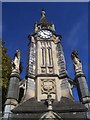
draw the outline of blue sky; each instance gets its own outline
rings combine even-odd
[[[3,35],[3,39],[5,42],[5,44],[8,49],[8,53],[10,56],[12,60],[16,49],[20,49],[21,53],[21,60],[23,63],[23,67],[24,67],[23,71],[21,75],[21,78],[25,78],[26,66],[28,51],[28,46],[27,48],[28,43],[28,39],[27,36],[34,31],[34,23],[40,19],[41,15],[41,10],[44,9],[45,9],[47,19],[55,24],[56,32],[57,34],[61,34],[62,36],[62,43],[65,56],[66,63],[68,74],[73,80],[74,76],[74,73],[73,66],[71,58],[71,52],[75,49],[77,49],[81,60],[83,65],[83,69],[87,79],[88,84],[90,85],[88,79],[88,3],[83,2],[81,3],[78,2],[74,3],[73,2],[71,3],[56,2],[52,3],[53,2],[43,3],[38,2],[38,3],[29,2],[25,3],[21,2],[20,3],[14,2],[16,3],[3,3],[2,14],[2,20],[3,30],[2,28]],[[77,100],[77,95],[75,91],[74,94]]]

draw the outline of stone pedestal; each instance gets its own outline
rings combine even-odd
[[[20,80],[19,73],[14,71],[14,72],[11,73],[10,78],[9,86],[7,95],[7,99],[5,103],[4,115],[3,119],[7,120],[9,118],[9,114],[10,114],[12,109],[18,104],[19,92],[19,82]]]
[[[82,104],[90,103],[90,98],[87,84],[86,79],[84,74],[79,74],[81,75],[76,75],[75,80],[77,88],[80,101],[80,102],[84,103]]]

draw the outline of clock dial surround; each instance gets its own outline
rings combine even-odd
[[[46,39],[50,38],[52,36],[52,32],[48,30],[42,30],[38,32],[38,36],[41,38]]]

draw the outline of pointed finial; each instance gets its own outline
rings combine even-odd
[[[45,17],[46,13],[44,10],[45,9],[42,9],[41,16],[42,18]]]
[[[78,51],[76,50],[74,50],[71,55],[72,60],[73,62],[75,73],[76,75],[81,74],[83,74],[82,65],[81,61],[78,56]]]
[[[52,110],[52,102],[51,97],[53,97],[49,94],[47,97],[48,106],[48,110]]]

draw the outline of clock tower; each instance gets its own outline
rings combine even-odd
[[[27,37],[29,37],[30,46],[31,45],[33,45],[28,48],[31,48],[32,46],[33,53],[32,51],[33,55],[30,59],[30,55],[29,58],[30,63],[28,64],[27,77],[31,78],[31,76],[34,75],[35,78],[32,79],[34,79],[33,82],[35,82],[35,96],[38,102],[39,101],[46,100],[49,94],[50,96],[51,94],[51,98],[55,100],[60,101],[60,100],[62,96],[65,97],[72,99],[73,99],[71,90],[70,85],[70,84],[68,81],[68,77],[66,69],[65,60],[63,51],[61,43],[61,35],[58,35],[56,34],[54,24],[49,23],[46,18],[45,13],[46,12],[42,10],[40,22],[35,24],[35,32]],[[34,63],[33,65],[33,69],[32,67],[33,75],[31,72],[31,71],[29,68],[31,68],[31,60],[32,58]],[[30,49],[29,53],[29,55],[31,51]]]
[[[13,82],[10,82],[7,99],[5,108],[4,115],[5,120],[9,118],[10,118],[10,120],[23,118],[24,120],[37,118],[37,120],[44,120],[49,119],[54,120],[64,120],[72,118],[75,118],[75,120],[79,118],[84,119],[82,120],[87,120],[87,118],[90,118],[90,100],[89,93],[85,77],[82,70],[82,65],[77,53],[75,50],[72,54],[72,58],[74,66],[75,74],[75,80],[72,80],[68,75],[66,68],[66,63],[65,61],[63,49],[61,41],[62,37],[56,33],[54,24],[51,23],[47,20],[45,11],[43,10],[42,9],[41,15],[41,19],[37,22],[35,23],[34,28],[34,32],[28,36],[29,41],[28,48],[28,55],[25,80],[19,81],[19,73],[15,70],[12,71],[10,79]],[[72,89],[73,87],[77,87],[78,93],[80,100],[80,102],[75,101],[72,93]],[[18,93],[22,92],[21,91],[22,88],[24,90],[23,95],[21,98],[16,95],[14,94],[17,94],[17,92],[14,93],[14,87],[15,85],[17,90],[18,88]],[[16,84],[18,80],[19,84]],[[13,89],[13,92],[11,92],[11,89]],[[10,104],[14,102],[14,105]]]

